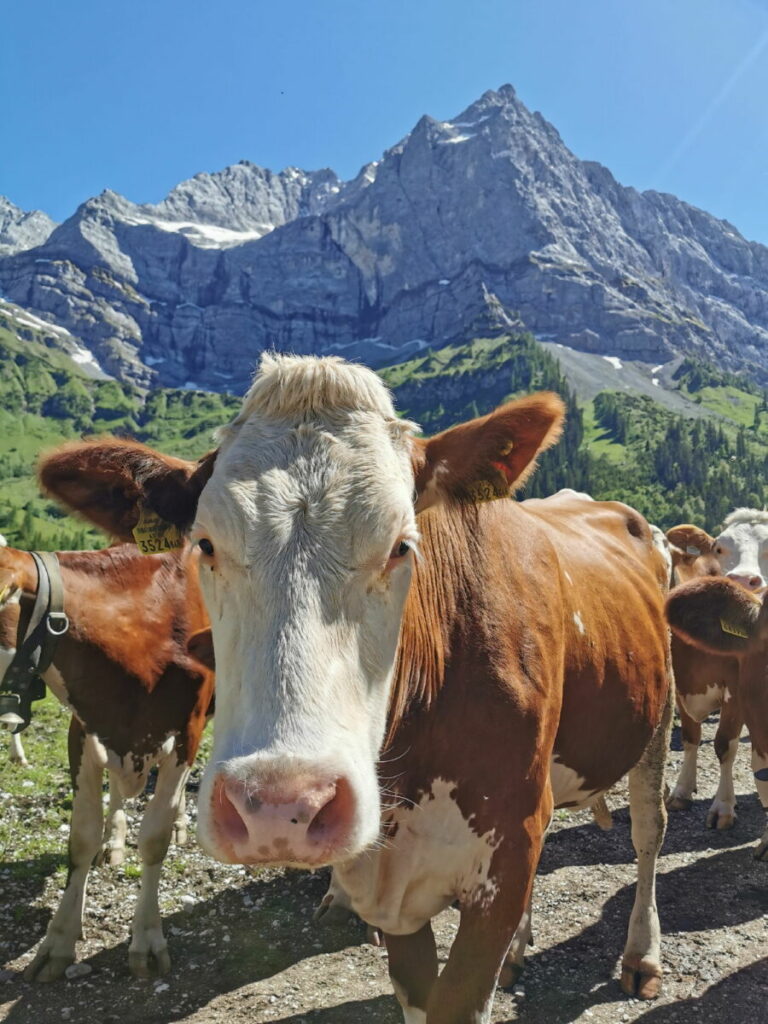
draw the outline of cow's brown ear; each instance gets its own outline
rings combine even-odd
[[[670,593],[666,606],[667,619],[673,631],[687,643],[714,654],[745,654],[752,648],[761,632],[761,600],[738,584],[723,577],[705,577],[680,585]]]
[[[711,553],[716,541],[704,530],[694,525],[688,524],[682,524],[671,528],[666,533],[667,538],[671,544],[685,554],[692,555],[701,555]]]
[[[161,454],[137,442],[108,439],[98,441],[72,442],[43,457],[38,467],[39,480],[44,491],[69,509],[120,540],[133,541],[133,531],[143,511],[154,513],[169,524],[185,531],[194,519],[199,495],[212,472],[216,452],[210,453],[197,462],[190,462]]]
[[[442,500],[476,502],[505,497],[522,485],[535,468],[537,455],[553,445],[559,438],[565,413],[564,403],[558,395],[547,391],[505,404],[489,414],[449,429],[427,440],[414,440],[414,467],[417,499],[416,510],[420,511]]]
[[[187,646],[188,654],[195,660],[211,671],[215,671],[215,658],[211,630],[207,628],[198,631],[190,636]]]

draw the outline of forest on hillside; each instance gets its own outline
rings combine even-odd
[[[511,397],[543,389],[557,391],[566,402],[567,416],[561,441],[541,458],[539,467],[519,497],[542,497],[568,486],[597,498],[623,500],[664,528],[688,520],[713,531],[733,506],[764,506],[768,498],[765,483],[768,466],[768,405],[764,391],[734,375],[725,374],[689,358],[679,368],[677,385],[695,400],[741,396],[745,409],[740,422],[718,414],[690,420],[671,413],[649,398],[621,392],[602,392],[590,403],[580,403],[555,358],[524,332],[439,348],[379,371],[394,393],[399,411],[420,423],[426,435],[485,412]],[[146,394],[128,384],[88,378],[70,360],[44,346],[35,336],[16,338],[0,324],[0,428],[5,440],[0,458],[0,531],[17,547],[59,549],[100,546],[106,541],[97,532],[74,520],[38,493],[33,466],[39,453],[65,439],[109,433],[134,437],[174,454],[194,458],[210,448],[214,429],[229,420],[240,406],[238,397],[190,390],[157,389]]]

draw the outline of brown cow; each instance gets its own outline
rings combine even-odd
[[[126,828],[122,799],[142,792],[152,765],[159,765],[155,792],[145,810],[137,844],[143,865],[140,891],[133,920],[128,962],[133,973],[145,977],[153,966],[163,973],[171,967],[158,906],[158,879],[175,824],[177,841],[184,841],[184,785],[202,734],[213,691],[213,675],[187,654],[188,637],[207,624],[197,576],[197,554],[187,545],[182,551],[145,556],[132,544],[97,551],[58,553],[70,630],[58,641],[51,667],[43,674],[47,686],[72,713],[69,731],[69,761],[74,792],[69,844],[69,872],[66,890],[35,957],[24,973],[27,980],[50,981],[60,976],[75,958],[76,941],[81,934],[87,876],[92,862],[101,850],[104,830],[104,856],[112,864],[122,861]],[[37,571],[30,554],[7,547],[0,549],[0,589],[19,590],[21,603],[0,608],[0,631],[7,649],[17,629],[26,630],[37,586]],[[110,799],[106,825],[103,830],[102,774],[109,769]]]
[[[721,768],[718,790],[707,816],[707,825],[721,829],[733,827],[736,819],[736,803],[732,771],[747,713],[743,703],[749,699],[739,683],[740,660],[734,657],[706,652],[673,635],[672,643],[673,661],[684,744],[684,764],[668,806],[672,809],[688,808],[696,788],[697,752],[701,734],[701,721],[719,709],[720,717],[714,744]],[[680,584],[695,578],[724,575],[753,592],[765,588],[764,562],[768,553],[768,512],[741,507],[728,515],[718,536],[714,538],[701,529],[690,525],[681,525],[668,531],[674,566],[674,583]]]
[[[691,581],[673,590],[667,602],[667,616],[673,631],[687,642],[711,654],[733,656],[739,663],[738,683],[746,722],[752,745],[752,764],[758,795],[764,809],[768,810],[768,687],[766,683],[766,665],[768,661],[768,608],[763,600],[765,593],[760,596],[750,593],[737,583],[725,578],[706,578]],[[768,860],[768,827],[755,851],[756,859]]]
[[[369,370],[335,359],[266,356],[238,417],[224,432],[215,465],[182,464],[141,447],[72,444],[43,463],[40,476],[47,490],[118,535],[126,536],[146,507],[191,532],[202,553],[201,582],[211,619],[218,678],[215,748],[200,792],[198,833],[207,851],[228,862],[333,865],[356,913],[385,933],[393,983],[407,1022],[478,1024],[488,1021],[497,976],[517,930],[511,959],[518,960],[541,843],[555,806],[589,807],[627,771],[639,879],[621,973],[625,992],[652,998],[660,988],[660,935],[654,895],[655,861],[664,831],[663,766],[671,712],[668,633],[662,614],[667,572],[643,517],[619,503],[597,503],[572,495],[520,504],[503,499],[531,473],[537,455],[558,437],[564,407],[554,394],[533,395],[423,442],[396,416],[384,384]],[[457,900],[462,922],[440,978],[430,919]]]
[[[722,830],[734,827],[736,817],[736,803],[732,771],[744,722],[738,690],[738,661],[728,656],[714,657],[673,634],[671,645],[677,704],[681,722],[684,757],[679,776],[667,802],[670,810],[686,810],[691,807],[693,795],[697,790],[698,753],[701,740],[701,723],[711,714],[719,709],[720,717],[714,743],[714,747],[720,766],[718,789],[707,814],[706,825]],[[714,552],[715,540],[701,528],[688,524],[682,524],[667,531],[673,567],[673,584],[678,585],[697,578],[722,575],[720,564]]]

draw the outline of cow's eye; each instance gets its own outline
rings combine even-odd
[[[393,548],[390,554],[390,560],[395,560],[404,558],[411,549],[411,547],[406,540],[400,540]]]
[[[203,537],[198,540],[198,545],[203,554],[209,557],[214,555],[214,547],[210,539]]]

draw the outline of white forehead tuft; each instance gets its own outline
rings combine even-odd
[[[353,412],[374,413],[385,419],[402,423],[403,432],[412,432],[416,425],[397,420],[391,396],[383,382],[373,371],[362,365],[347,362],[338,357],[315,357],[264,353],[258,370],[237,417],[222,432],[225,438],[232,428],[236,428],[253,417],[274,420],[288,419],[309,420],[319,417],[332,419],[339,414],[344,417]]]
[[[727,516],[723,522],[723,533],[728,527],[736,525],[768,524],[768,510],[761,510],[743,507],[736,509]]]

